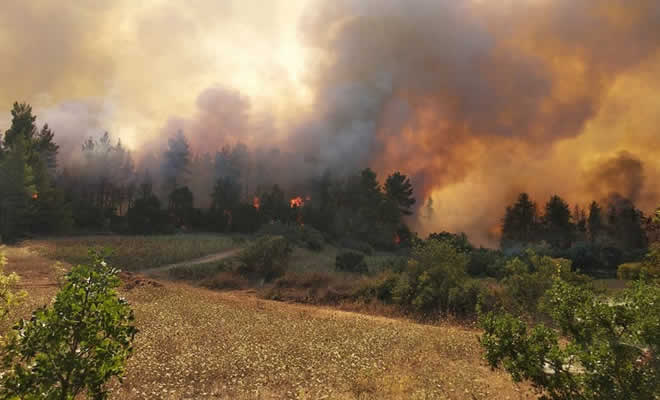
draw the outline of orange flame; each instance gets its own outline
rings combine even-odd
[[[39,196],[38,197],[38,193],[34,193],[32,196],[33,201],[34,200],[37,200]]]
[[[299,197],[295,197],[290,200],[290,207],[293,208],[299,208],[303,206],[305,201],[304,201],[302,197],[298,196]]]
[[[253,207],[258,211],[260,208],[260,198],[257,196],[255,196],[252,203]]]

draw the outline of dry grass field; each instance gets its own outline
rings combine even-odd
[[[136,339],[136,352],[129,362],[124,383],[114,382],[112,398],[117,399],[520,399],[534,398],[528,390],[514,385],[506,374],[492,371],[480,360],[481,354],[476,338],[478,331],[455,325],[424,325],[405,320],[363,315],[334,309],[262,300],[249,291],[213,291],[180,283],[163,281],[161,286],[139,286],[121,290],[135,310],[139,333]],[[56,290],[54,262],[28,243],[20,247],[7,248],[8,270],[18,272],[29,295],[28,301],[12,314],[12,318],[27,316],[32,308],[47,303]]]

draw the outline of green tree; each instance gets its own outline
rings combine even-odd
[[[40,399],[74,399],[77,395],[84,394],[90,399],[107,399],[106,384],[111,378],[123,376],[125,362],[133,351],[132,342],[137,332],[133,324],[134,316],[127,302],[119,297],[116,289],[120,284],[118,270],[109,266],[99,256],[95,256],[92,265],[79,265],[72,268],[51,306],[36,309],[30,320],[21,320],[15,327],[16,334],[10,337],[5,349],[4,364],[6,370],[1,379],[0,394],[3,398]]]
[[[599,204],[595,201],[591,203],[589,210],[589,214],[587,222],[589,236],[592,241],[596,241],[604,232],[604,228],[602,210]]]
[[[168,207],[170,212],[175,218],[178,226],[188,225],[190,223],[193,211],[194,199],[193,194],[187,186],[183,186],[172,191],[169,196],[169,205]]]
[[[412,207],[416,201],[413,195],[413,187],[408,177],[398,172],[396,172],[387,178],[384,186],[386,199],[387,199],[395,203],[398,207],[398,209],[402,215],[412,215]]]
[[[574,286],[558,279],[546,295],[545,304],[557,330],[541,325],[530,328],[525,322],[508,314],[489,313],[481,316],[480,325],[485,330],[479,341],[486,352],[486,359],[492,368],[504,368],[516,382],[528,381],[538,390],[541,399],[558,400],[647,400],[657,398],[660,394],[660,359],[658,355],[660,344],[660,286],[639,281],[612,299],[603,299],[583,287]]]
[[[168,147],[164,154],[162,166],[162,171],[165,182],[165,193],[170,193],[180,185],[186,184],[190,172],[191,154],[189,143],[181,130],[175,135],[168,140]]]
[[[15,102],[11,111],[12,119],[11,127],[5,132],[3,143],[4,149],[13,149],[19,137],[26,142],[31,144],[37,130],[35,123],[37,117],[32,114],[32,107],[28,104]],[[26,151],[31,152],[32,150],[31,146],[23,149]]]
[[[539,224],[537,207],[536,203],[532,201],[527,193],[521,193],[518,198],[516,203],[512,206],[507,207],[504,219],[502,225],[502,235],[501,239],[502,247],[510,247],[518,244],[527,245],[537,240]]]
[[[12,139],[11,147],[0,164],[0,240],[13,240],[25,232],[27,228],[30,209],[33,196],[37,194],[32,169],[28,163],[25,148],[26,144],[24,137],[19,135]]]
[[[571,246],[575,232],[575,227],[571,221],[571,214],[569,205],[560,197],[554,194],[545,206],[545,213],[542,219],[543,229],[543,237],[549,244],[555,248],[566,248]]]

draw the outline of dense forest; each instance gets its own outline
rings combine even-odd
[[[28,236],[72,232],[106,232],[144,234],[202,231],[253,233],[259,231],[278,234],[295,228],[312,249],[327,240],[349,247],[404,251],[420,240],[407,223],[417,204],[410,179],[399,171],[390,175],[381,182],[375,172],[368,168],[348,175],[335,175],[330,171],[300,183],[280,185],[275,178],[264,178],[268,165],[250,164],[250,151],[245,145],[225,146],[215,154],[193,155],[184,134],[180,132],[169,139],[166,150],[158,157],[158,170],[138,169],[130,151],[108,133],[84,140],[76,157],[62,165],[58,164],[58,147],[55,134],[47,125],[39,128],[30,105],[16,102],[11,112],[13,122],[2,138],[0,149],[0,230],[3,241],[14,241]],[[572,260],[574,268],[593,274],[614,275],[619,264],[641,260],[658,231],[658,223],[638,209],[632,201],[616,194],[592,203],[587,207],[571,206],[559,196],[553,196],[541,207],[525,193],[521,193],[515,203],[503,210],[500,249],[475,248],[464,233],[431,233],[431,237],[450,239],[471,256],[472,273],[497,276],[497,258],[518,254],[531,247],[538,253]],[[249,175],[250,169],[256,169],[258,173]]]

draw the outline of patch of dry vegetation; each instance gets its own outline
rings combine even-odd
[[[190,260],[216,253],[240,246],[240,239],[225,235],[207,234],[186,234],[180,235],[146,236],[98,236],[59,238],[29,242],[30,247],[35,248],[46,257],[74,264],[84,263],[88,258],[87,253],[89,248],[111,248],[114,254],[107,259],[124,270],[137,271]]]
[[[136,350],[127,367],[128,375],[122,384],[114,381],[112,398],[121,399],[446,399],[515,399],[532,398],[531,393],[515,386],[505,374],[491,371],[481,360],[481,351],[476,339],[477,331],[453,325],[434,326],[417,324],[404,320],[362,315],[330,309],[263,300],[256,297],[254,292],[217,292],[180,283],[164,283],[164,286],[140,285],[122,291],[135,310],[139,333],[135,342]],[[9,248],[10,269],[20,273],[29,293],[28,302],[14,313],[14,317],[30,315],[28,311],[51,300],[56,290],[53,262],[28,249]],[[51,286],[31,286],[32,281],[51,282]]]

